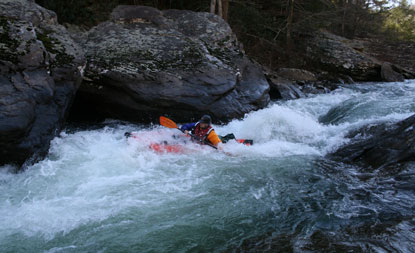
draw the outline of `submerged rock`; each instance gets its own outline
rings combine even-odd
[[[211,113],[215,119],[226,120],[241,116],[250,111],[262,108],[269,103],[269,86],[260,67],[245,56],[241,50],[239,44],[227,23],[217,16],[209,13],[173,10],[160,11],[151,7],[137,6],[118,6],[111,15],[111,20],[100,24],[92,29],[80,40],[85,47],[87,56],[89,62],[85,74],[85,80],[81,86],[79,96],[80,108],[93,107],[94,111],[107,117],[138,121],[145,121],[156,118],[162,114],[168,114],[176,119],[185,121],[192,117],[198,117],[202,114]]]
[[[48,150],[50,140],[58,133],[61,127],[75,93],[80,84],[81,76],[80,70],[84,63],[83,54],[70,37],[65,28],[57,23],[56,14],[39,6],[32,1],[22,0],[1,0],[0,5],[0,104],[0,164],[10,163],[23,164],[29,157],[33,161]]]
[[[356,138],[357,140],[337,150],[337,151],[330,155],[331,158],[349,163],[354,163],[363,166],[368,166],[374,169],[382,167],[392,167],[397,164],[401,164],[415,161],[415,115],[393,125],[381,125],[367,129],[365,128],[358,132],[361,132],[360,136],[367,136],[364,138]],[[359,136],[359,134],[355,133],[352,135]]]

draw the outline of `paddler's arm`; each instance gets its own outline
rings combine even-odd
[[[180,129],[186,134],[189,132],[195,127],[196,123],[190,123],[182,125]]]

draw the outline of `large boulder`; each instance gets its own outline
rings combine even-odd
[[[397,81],[401,82],[405,79],[403,75],[397,71],[395,66],[387,62],[384,62],[381,67],[381,76],[382,80],[384,80],[388,82],[393,82]]]
[[[387,66],[382,67],[383,62],[372,57],[367,54],[364,44],[359,41],[346,39],[346,38],[332,34],[326,31],[319,31],[306,39],[306,57],[313,63],[315,67],[338,75],[349,76],[356,81],[401,81],[403,76],[408,79],[415,78],[415,73],[414,73],[396,65],[386,69]]]
[[[375,169],[382,167],[392,167],[396,165],[415,161],[415,115],[393,125],[385,124],[373,127],[365,128],[353,133],[356,140],[338,150],[329,156],[334,159]],[[362,135],[368,137],[362,139]]]
[[[283,79],[277,78],[271,78],[267,81],[269,81],[270,87],[270,95],[271,99],[280,99],[287,100],[300,98],[305,97],[305,94],[301,91],[299,86],[297,84],[289,82]]]
[[[81,82],[81,75],[80,71],[84,63],[82,51],[74,43],[65,29],[57,23],[56,14],[39,6],[32,1],[26,0],[0,0],[0,127],[0,164],[10,163],[23,164],[26,160],[33,161],[45,154],[48,149],[50,140],[59,132],[75,93]]]
[[[298,98],[305,97],[305,94],[301,91],[299,86],[295,81],[286,79],[278,75],[277,73],[267,69],[265,71],[267,79],[268,82],[270,86],[270,90],[269,94],[271,99],[281,99],[285,100],[294,99]]]
[[[215,119],[227,121],[232,118],[243,116],[247,112],[261,108],[269,103],[269,86],[260,67],[244,55],[239,44],[227,23],[218,16],[208,13],[174,10],[160,11],[151,7],[137,6],[119,6],[111,13],[111,20],[100,24],[89,31],[80,41],[85,46],[88,63],[85,73],[85,80],[81,86],[77,106],[82,112],[93,106],[93,112],[109,117],[138,121],[147,121],[157,118],[161,113],[173,116],[176,120],[185,121],[206,113],[212,114]]]

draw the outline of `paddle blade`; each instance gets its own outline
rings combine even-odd
[[[170,128],[178,128],[175,122],[170,119],[163,116],[160,116],[160,124],[165,127]]]

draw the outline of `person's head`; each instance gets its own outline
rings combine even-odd
[[[200,126],[200,128],[204,129],[210,126],[212,121],[210,116],[209,115],[206,115],[202,116],[202,117],[199,122]]]

